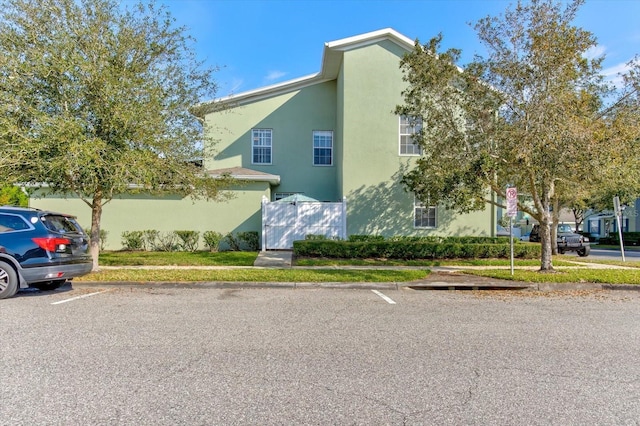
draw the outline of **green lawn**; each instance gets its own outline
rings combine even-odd
[[[321,269],[227,269],[205,270],[196,268],[166,269],[112,269],[90,274],[75,281],[115,281],[138,282],[161,281],[189,282],[200,281],[259,282],[406,282],[426,277],[430,268],[439,266],[488,267],[483,270],[466,270],[465,273],[485,276],[501,279],[531,282],[583,282],[640,284],[640,262],[598,261],[587,258],[564,256],[555,256],[553,262],[556,273],[540,273],[530,268],[540,266],[539,260],[514,260],[515,271],[512,277],[509,268],[510,260],[504,259],[441,260],[436,261],[426,260],[405,261],[374,259],[326,259],[308,258],[296,260],[295,266],[312,266]],[[149,266],[214,267],[252,266],[257,256],[255,252],[105,252],[100,255],[100,266]],[[594,263],[624,266],[626,269],[591,269],[579,263]],[[416,270],[385,270],[380,268],[391,266],[412,266]],[[342,266],[371,266],[365,270],[341,269]]]
[[[118,251],[114,252],[101,252],[99,258],[99,265],[104,266],[170,266],[174,265],[181,266],[252,266],[258,254],[257,252],[228,251],[222,252],[207,252],[203,251],[195,252],[157,252],[135,251]]]
[[[584,282],[606,284],[640,284],[640,268],[632,269],[578,269],[556,268],[556,272],[552,273],[541,273],[536,271],[526,270],[515,270],[513,277],[509,270],[470,270],[464,271],[464,273],[507,280],[511,280],[535,283],[582,283]]]
[[[211,282],[215,281],[230,282],[407,282],[424,278],[429,274],[429,270],[357,270],[315,269],[311,270],[297,269],[233,269],[213,270],[191,269],[114,269],[92,273],[83,277],[74,279],[74,281],[127,282],[160,282],[164,281],[177,282]]]

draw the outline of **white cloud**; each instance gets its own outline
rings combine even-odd
[[[587,59],[591,60],[596,59],[602,57],[605,53],[606,49],[605,46],[599,45],[590,48],[586,51],[584,55]]]
[[[231,93],[235,92],[243,86],[244,82],[245,81],[241,78],[234,78],[231,82],[231,89],[230,91]]]
[[[272,82],[280,79],[286,75],[288,74],[286,72],[278,71],[270,71],[265,78],[265,81],[270,82]]]
[[[616,65],[603,69],[602,74],[606,77],[604,78],[615,85],[615,86],[620,87],[623,85],[623,81],[622,74],[628,72],[632,67],[628,61],[624,63],[620,63]],[[637,60],[633,61],[637,63]]]

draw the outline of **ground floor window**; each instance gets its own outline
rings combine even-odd
[[[430,206],[422,202],[416,198],[414,198],[414,228],[436,228],[436,206]]]
[[[275,193],[274,194],[274,201],[277,201],[290,196],[298,194],[302,194],[304,193],[296,192],[277,192]]]

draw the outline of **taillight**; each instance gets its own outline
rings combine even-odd
[[[41,248],[50,252],[65,252],[67,245],[71,244],[71,240],[64,238],[57,238],[51,237],[49,238],[33,238],[32,240]]]

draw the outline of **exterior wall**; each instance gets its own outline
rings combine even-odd
[[[265,183],[252,183],[237,189],[236,198],[226,202],[209,202],[201,200],[196,201],[178,196],[153,196],[146,194],[135,194],[122,196],[112,200],[104,206],[100,228],[107,231],[106,250],[122,250],[121,236],[124,231],[153,230],[164,232],[179,230],[208,231],[215,231],[223,233],[243,231],[261,231],[261,196],[270,196],[269,185]],[[78,198],[66,198],[50,195],[45,198],[31,198],[30,206],[75,215],[83,228],[88,229],[91,224],[91,212],[89,207]],[[201,238],[201,248],[205,247]]]
[[[435,234],[440,235],[494,235],[496,227],[492,209],[488,207],[485,211],[460,216],[456,216],[442,208],[437,211],[437,227],[433,229],[414,229],[413,224],[413,195],[406,193],[400,181],[404,172],[411,168],[416,157],[399,156],[399,117],[392,112],[402,101],[401,93],[405,86],[398,63],[406,51],[389,40],[345,52],[340,78],[342,88],[342,103],[338,120],[342,125],[342,168],[341,191],[348,199],[348,234],[413,235]]]
[[[395,106],[402,103],[401,92],[406,86],[398,63],[409,47],[403,47],[387,39],[373,43],[348,43],[334,51],[327,58],[334,80],[317,83],[276,95],[258,91],[254,97],[241,98],[240,104],[227,110],[208,114],[205,118],[209,135],[218,142],[211,149],[213,156],[205,160],[205,170],[240,167],[280,176],[280,185],[270,187],[268,183],[256,183],[237,189],[237,198],[226,203],[212,203],[169,196],[161,197],[138,195],[123,196],[108,203],[104,208],[102,227],[108,232],[107,245],[109,249],[120,249],[120,234],[125,231],[153,229],[160,231],[188,230],[228,232],[232,231],[261,230],[261,199],[263,195],[272,200],[272,192],[299,193],[323,201],[339,201],[347,197],[347,234],[414,235],[496,235],[495,209],[490,207],[482,211],[460,216],[440,208],[437,212],[437,226],[432,229],[414,229],[414,198],[400,182],[402,175],[413,166],[417,157],[399,155],[399,119],[394,112]],[[33,199],[32,206],[78,215],[81,225],[89,227],[91,210],[80,200],[50,196],[44,200]],[[251,129],[272,129],[272,165],[252,164]],[[313,130],[333,131],[333,166],[313,166]],[[334,67],[341,56],[342,60],[336,75]]]
[[[286,94],[245,104],[221,113],[209,114],[206,118],[215,139],[220,140],[214,148],[216,152],[214,159],[206,161],[205,168],[210,170],[231,167],[243,167],[280,176],[282,181],[279,186],[273,188],[273,192],[302,192],[307,196],[323,201],[336,201],[340,199],[336,183],[336,157],[335,153],[336,125],[335,107],[336,103],[336,81],[331,81],[314,85]],[[312,134],[313,130],[330,130],[334,132],[334,166],[313,166],[313,143]],[[251,132],[253,128],[272,129],[272,165],[252,164],[251,139]]]

